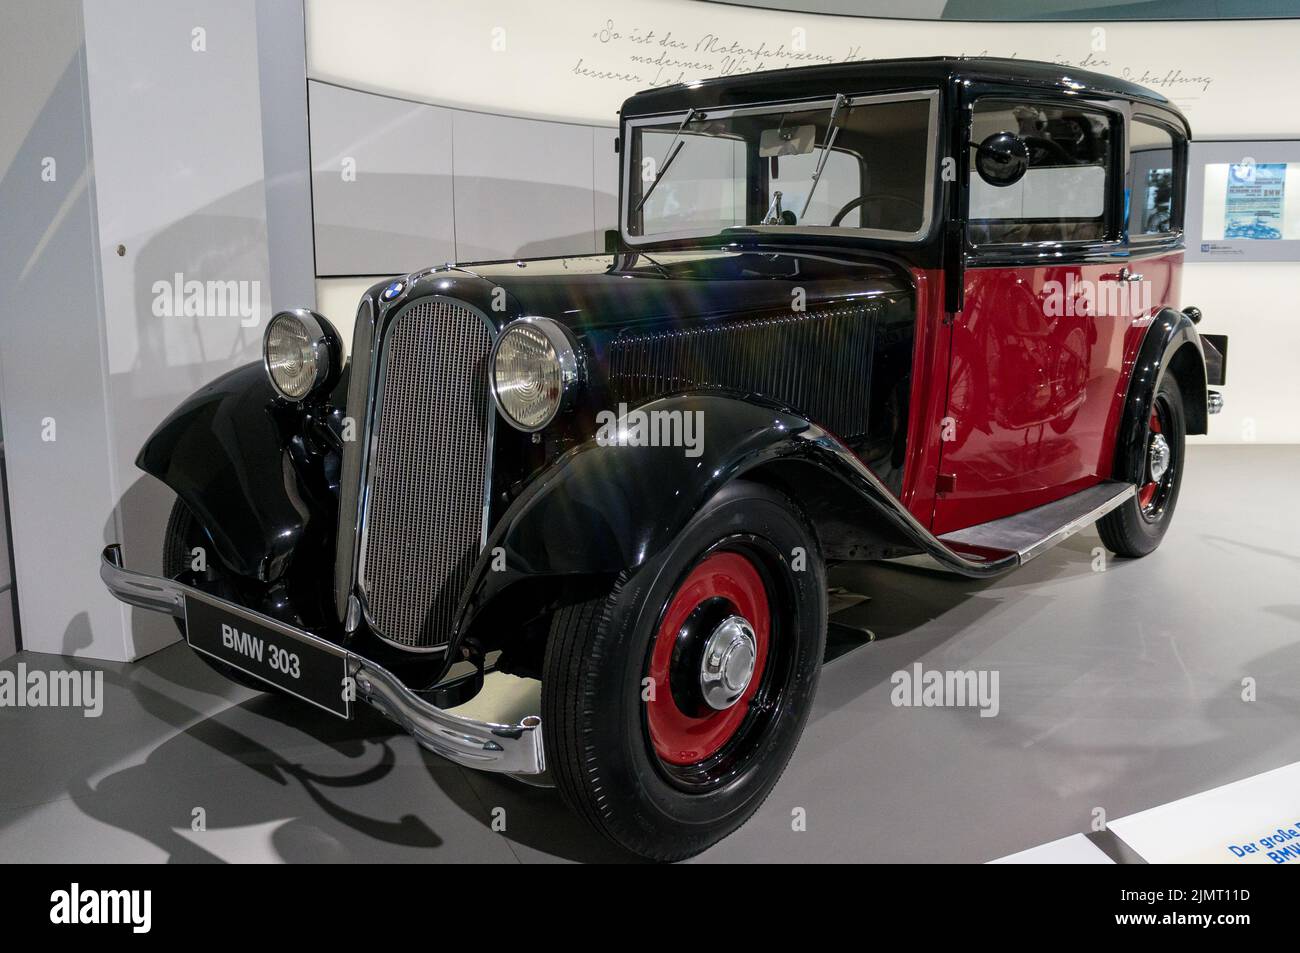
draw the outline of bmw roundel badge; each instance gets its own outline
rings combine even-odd
[[[382,293],[381,297],[385,301],[391,301],[397,298],[403,291],[405,287],[405,282],[400,279],[389,284]]]

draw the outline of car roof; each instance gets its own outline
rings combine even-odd
[[[943,84],[952,79],[1006,83],[1056,89],[1067,92],[1111,95],[1156,106],[1177,116],[1186,127],[1186,121],[1165,97],[1143,86],[1108,75],[1057,64],[1011,58],[953,56],[867,60],[762,71],[655,88],[639,92],[623,103],[622,116],[659,114],[709,106],[720,108],[816,96]]]

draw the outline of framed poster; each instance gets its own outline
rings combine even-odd
[[[1272,163],[1256,164],[1252,160],[1228,165],[1224,210],[1224,238],[1238,240],[1281,240],[1283,236],[1284,212],[1284,195],[1287,167],[1286,163]]]
[[[1300,261],[1300,140],[1273,140],[1269,141],[1191,142],[1189,157],[1188,201],[1185,224],[1186,260],[1191,261]]]

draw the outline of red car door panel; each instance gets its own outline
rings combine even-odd
[[[1178,254],[1132,261],[1133,272],[1141,268],[1142,280],[1122,281],[1120,264],[1098,264],[976,268],[966,270],[965,307],[952,326],[948,411],[941,435],[941,490],[935,507],[934,532],[940,534],[1036,507],[1074,493],[1111,476],[1115,434],[1129,372],[1143,330],[1158,309],[1177,298]]]

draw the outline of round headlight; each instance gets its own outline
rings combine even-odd
[[[269,323],[264,338],[264,365],[274,387],[285,398],[296,401],[302,400],[329,382],[339,368],[341,349],[337,333],[325,318],[310,311],[300,309],[277,313]]]
[[[576,349],[566,329],[555,321],[545,318],[525,317],[508,324],[496,342],[490,366],[491,393],[500,412],[516,428],[530,432],[541,430],[569,403],[580,379],[581,367]]]

